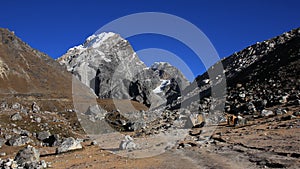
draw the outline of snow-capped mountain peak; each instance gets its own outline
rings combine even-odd
[[[151,69],[156,70],[160,67],[162,66],[166,67],[167,66],[172,66],[167,62],[155,62],[151,65]]]
[[[88,48],[93,47],[91,48],[96,48],[98,47],[108,39],[111,37],[115,36],[119,36],[118,35],[112,32],[105,32],[98,34],[94,34],[88,37],[84,43],[83,46],[84,48]]]

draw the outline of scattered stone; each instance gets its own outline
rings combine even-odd
[[[47,139],[51,136],[51,133],[48,131],[43,131],[38,133],[37,134],[37,139],[41,141],[43,141]]]
[[[16,164],[23,165],[32,163],[36,163],[38,162],[40,158],[40,154],[38,150],[35,148],[29,145],[28,146],[18,152],[14,160],[18,163]]]
[[[235,126],[243,125],[247,124],[247,120],[241,116],[237,116],[237,117],[234,123]]]
[[[262,110],[261,115],[261,116],[266,117],[274,115],[273,111],[269,110],[264,110],[266,109]]]
[[[125,138],[125,140],[122,140],[119,146],[119,149],[124,150],[133,150],[137,149],[137,145],[133,142],[133,138],[132,138],[128,135],[126,135]]]
[[[89,120],[93,122],[96,122],[98,120],[102,120],[104,119],[106,114],[107,114],[107,111],[103,109],[97,105],[91,105],[93,106],[89,106],[88,110],[85,112],[86,113],[84,114],[89,116]]]
[[[91,143],[91,145],[98,145],[98,142],[95,140],[94,139]]]
[[[80,141],[76,140],[72,137],[71,137],[64,139],[61,145],[56,149],[56,153],[58,154],[74,150],[81,149],[82,149],[82,145],[81,145]]]
[[[6,156],[7,154],[5,152],[1,152],[0,155],[2,157]]]
[[[190,128],[193,127],[203,127],[205,123],[205,120],[203,114],[192,114],[189,116],[189,120],[186,122],[189,124],[185,125]]]
[[[18,110],[19,108],[20,110],[21,106],[19,103],[14,103],[11,108],[14,109]]]
[[[8,104],[6,102],[2,102],[0,106],[0,110],[6,110],[8,108]]]
[[[40,117],[36,117],[35,120],[35,122],[40,123],[41,123],[42,119]]]
[[[40,108],[35,101],[34,103],[33,101],[32,108],[33,113],[38,113],[40,110]]]
[[[30,137],[24,136],[16,136],[18,137],[14,137],[8,140],[7,144],[10,146],[22,146],[32,142],[34,141],[29,138]]]
[[[246,97],[245,93],[241,93],[240,92],[239,97],[244,98]]]
[[[20,112],[16,113],[15,114],[11,116],[11,120],[15,121],[19,121],[23,119],[21,115],[18,113]]]
[[[294,112],[293,115],[296,116],[300,116],[300,111],[296,112]]]
[[[20,111],[22,113],[25,115],[28,115],[29,111],[27,108],[23,107],[22,107]]]
[[[286,114],[285,111],[279,108],[278,107],[275,111],[275,115],[281,115]]]
[[[2,138],[0,138],[0,148],[5,144],[6,140]]]
[[[140,120],[140,121],[133,122],[135,123],[131,126],[132,128],[132,130],[137,131],[141,129],[145,129],[146,127],[146,123],[145,122]]]
[[[242,84],[238,83],[236,85],[237,88],[241,88],[242,86]]]
[[[47,162],[46,164],[45,160],[41,160],[43,161],[40,161],[40,164],[43,168],[47,168]]]
[[[11,139],[13,137],[9,134],[5,134],[4,137],[5,140]]]
[[[288,102],[287,101],[288,96],[282,96],[280,100],[278,101],[283,104]]]

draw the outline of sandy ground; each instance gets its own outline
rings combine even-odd
[[[59,155],[50,155],[41,158],[52,163],[53,168],[59,168],[63,169],[70,168],[145,168],[199,168],[226,168],[230,169],[253,168],[299,168],[300,164],[300,116],[291,119],[287,118],[290,114],[287,115],[258,119],[245,126],[240,127],[218,126],[212,137],[213,139],[209,143],[193,145],[187,138],[184,142],[191,145],[180,149],[176,146],[167,150],[163,153],[151,157],[139,158],[133,158],[123,157],[111,152],[118,149],[118,144],[111,144],[111,151],[105,150],[99,146],[91,146],[89,142],[84,142],[84,149]],[[147,140],[147,142],[152,142],[155,144],[161,140],[157,139],[156,141]],[[194,129],[195,134],[200,129]],[[137,150],[130,153],[136,153],[141,150]],[[146,155],[148,150],[143,150]],[[114,139],[108,137],[105,139]]]

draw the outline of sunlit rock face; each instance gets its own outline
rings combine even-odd
[[[123,39],[120,35],[110,32],[89,36],[83,44],[69,49],[67,53],[57,60],[62,64],[66,66],[68,71],[72,72],[78,79],[93,90],[95,94],[100,98],[131,99],[142,103],[149,107],[154,103],[157,105],[162,104],[167,100],[163,99],[165,94],[158,94],[152,91],[160,86],[163,80],[170,80],[173,78],[178,79],[182,87],[186,87],[189,83],[178,69],[166,63],[155,63],[152,67],[148,68],[138,57],[127,40]]]

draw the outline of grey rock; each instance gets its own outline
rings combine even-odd
[[[15,121],[19,121],[23,119],[19,112],[17,113],[16,113],[11,116],[11,120]]]
[[[35,101],[34,103],[33,101],[32,108],[33,113],[38,113],[40,110],[40,108]]]
[[[171,105],[172,109],[174,107],[173,104],[173,102],[177,100],[177,98],[181,96],[181,92],[180,87],[176,80],[174,79],[176,78],[173,78],[170,80],[170,84],[166,86],[165,92],[165,96],[167,100],[166,106]]]
[[[43,140],[48,139],[51,135],[52,134],[48,131],[44,131],[37,133],[37,139],[41,141],[45,141]]]
[[[140,120],[139,121],[135,121],[132,126],[131,126],[134,131],[137,131],[141,129],[145,129],[147,125],[146,124],[144,121]]]
[[[28,146],[23,149],[20,150],[15,157],[15,159],[14,160],[18,163],[16,164],[22,165],[31,163],[35,163],[39,161],[40,157],[40,155],[39,151],[35,148],[31,146],[28,145]]]
[[[175,80],[178,84],[181,90],[185,89],[190,83],[182,73],[180,70],[170,64],[166,62],[155,62],[150,68],[156,73],[154,74],[158,74],[161,80],[168,80],[175,79]]]
[[[14,103],[11,108],[13,109],[17,109],[16,110],[21,108],[21,107],[20,103]]]
[[[29,111],[27,108],[23,107],[22,107],[20,111],[22,113],[25,115],[28,115]]]
[[[30,131],[25,130],[20,130],[20,135],[23,136],[28,136],[29,137],[33,135],[29,132]]]
[[[300,116],[300,111],[296,112],[294,112],[293,115],[296,116]]]
[[[6,156],[7,154],[5,152],[1,152],[0,155],[2,157]]]
[[[0,106],[0,110],[5,110],[9,107],[8,106],[7,102],[2,102]]]
[[[247,120],[241,116],[237,116],[237,117],[234,121],[234,126],[238,126],[247,124]]]
[[[133,150],[137,149],[137,145],[134,143],[133,138],[132,138],[128,135],[126,135],[125,138],[125,140],[122,140],[119,146],[119,149],[124,150]]]
[[[282,109],[278,108],[275,110],[275,115],[281,115],[285,114],[285,113]]]
[[[94,139],[91,143],[91,145],[98,145],[98,142],[95,140]]]
[[[18,134],[22,136],[31,136],[31,133],[29,131],[20,129],[13,128],[12,132],[13,130],[13,133]]]
[[[270,110],[264,110],[266,109],[262,110],[261,115],[262,116],[270,116],[274,115],[274,112]]]
[[[7,143],[8,143],[9,146],[22,146],[32,142],[34,141],[29,138],[30,137],[24,136],[16,136],[14,137],[9,139]]]
[[[8,140],[8,139],[12,138],[12,135],[8,134],[5,134],[4,137],[4,139]]]
[[[36,117],[35,120],[37,123],[41,123],[42,119],[40,117]]]
[[[6,143],[6,139],[2,138],[0,138],[0,148]]]
[[[85,115],[88,115],[89,116],[89,120],[93,122],[97,121],[98,120],[103,120],[105,117],[107,113],[108,112],[97,105],[91,105],[85,113]]]
[[[43,168],[47,168],[47,162],[46,164],[45,160],[41,160],[40,163],[40,164],[42,167]]]
[[[56,149],[56,153],[58,153],[58,154],[74,150],[81,149],[82,149],[82,145],[81,145],[80,141],[76,140],[72,137],[70,137],[65,139],[64,139],[61,145]]]
[[[8,160],[7,163],[6,161],[4,165],[8,167],[10,167],[11,166],[13,161],[12,160]]]
[[[202,114],[191,114],[191,116],[190,114],[186,124],[186,127],[190,128],[198,126],[203,126],[205,123],[204,115]]]
[[[129,94],[132,98],[132,99],[141,103],[142,103],[148,107],[152,106],[151,105],[150,95],[150,91],[151,89],[143,84],[138,80],[134,82],[130,82],[129,89]]]

